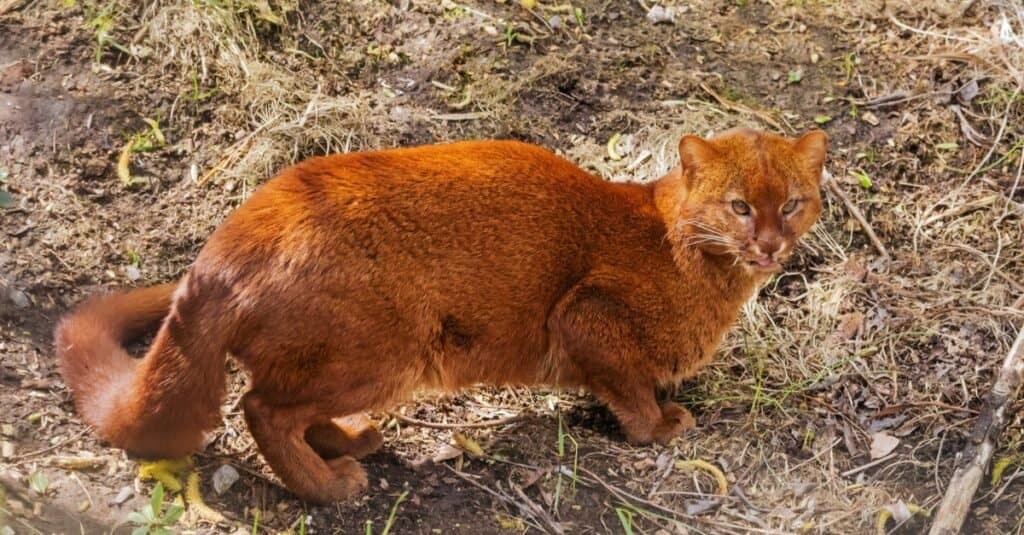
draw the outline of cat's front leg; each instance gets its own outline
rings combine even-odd
[[[644,444],[653,442],[666,443],[694,425],[693,417],[686,409],[672,402],[659,404],[655,395],[658,371],[644,355],[635,325],[625,319],[637,317],[624,302],[593,288],[576,288],[557,308],[549,323],[557,345],[564,353],[561,357],[564,364],[573,368],[573,375],[610,409],[619,421],[627,438],[631,443]]]
[[[686,430],[695,427],[695,421],[691,413],[685,408],[674,402],[665,402],[660,406],[662,413],[662,421],[658,428],[654,432],[655,437],[654,440],[661,443],[666,443]]]
[[[654,442],[666,444],[686,430],[694,427],[694,420],[689,411],[675,403],[668,402],[659,406],[656,401],[653,387],[636,381],[625,380],[620,376],[615,380],[603,380],[592,377],[588,384],[589,389],[608,406],[620,423],[628,441],[635,444],[648,444]]]

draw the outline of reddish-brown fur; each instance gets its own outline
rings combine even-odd
[[[379,447],[381,435],[359,414],[404,400],[417,388],[453,390],[477,383],[583,385],[610,406],[631,442],[667,441],[694,423],[688,411],[673,403],[658,404],[655,391],[693,375],[708,359],[756,285],[782,262],[820,213],[819,180],[828,140],[818,131],[794,141],[748,130],[733,130],[708,141],[688,135],[680,141],[681,166],[650,185],[608,183],[541,148],[516,142],[473,142],[314,158],[290,167],[261,188],[216,230],[180,283],[91,298],[61,322],[56,331],[56,350],[82,416],[110,443],[146,457],[178,457],[202,448],[205,433],[217,425],[224,388],[224,356],[230,351],[252,375],[243,403],[247,423],[266,461],[293,492],[313,502],[327,502],[353,496],[366,486],[366,474],[355,459]],[[131,359],[122,346],[160,324],[159,332],[144,359]]]

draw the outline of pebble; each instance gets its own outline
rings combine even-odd
[[[239,473],[230,464],[225,464],[218,468],[213,475],[212,480],[213,486],[215,491],[218,495],[222,495],[226,491],[239,479]]]
[[[110,502],[114,505],[118,505],[122,504],[132,497],[134,493],[133,489],[129,486],[123,486],[115,498]]]
[[[659,5],[655,5],[647,13],[646,17],[652,24],[665,23],[674,23],[676,12],[674,7],[665,8]]]
[[[23,292],[19,290],[11,289],[8,296],[12,303],[18,308],[24,308],[28,307],[30,303],[27,295]]]

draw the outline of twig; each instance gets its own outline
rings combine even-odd
[[[502,492],[498,492],[487,487],[475,481],[467,475],[446,464],[441,464],[452,473],[464,481],[500,500],[506,503],[514,506],[523,513],[532,516],[532,511],[524,504],[516,501]],[[542,527],[536,523],[530,520],[525,520],[539,530],[543,531]]]
[[[522,500],[521,507],[526,507],[534,517],[553,533],[560,534],[565,534],[564,528],[550,516],[550,514],[528,497],[520,487],[509,481],[509,486],[519,497]]]
[[[443,121],[465,121],[481,119],[490,116],[490,113],[485,111],[477,111],[479,112],[451,113],[438,114],[431,116],[431,119]]]
[[[959,119],[959,125],[964,138],[977,146],[982,147],[987,140],[985,136],[975,130],[966,117],[964,113],[959,105],[954,104],[949,106],[949,107]]]
[[[6,0],[4,1],[0,1],[0,15],[4,15],[21,9],[29,3],[28,0]]]
[[[836,180],[827,180],[829,189],[838,197],[842,200],[848,211],[859,223],[878,252],[887,260],[891,259],[891,256],[868,222],[863,214],[859,209],[842,190]]]
[[[902,29],[922,35],[969,43],[973,42],[969,39],[949,34],[946,34],[919,29],[908,25],[900,21],[894,16],[890,15],[889,18],[891,22]]]
[[[45,448],[19,455],[14,464],[20,464],[32,457],[57,449],[85,436],[90,430],[88,427],[77,434],[63,441],[57,443]]]
[[[677,520],[683,518],[693,518],[692,516],[680,511],[676,511],[630,493],[624,490],[611,485],[598,476],[593,472],[581,466],[577,469],[587,476],[587,479],[603,488],[612,495],[626,503],[639,504],[658,511],[663,514],[668,515],[670,519]]]
[[[890,454],[860,466],[846,471],[840,474],[843,478],[852,476],[885,462],[889,460],[895,456],[895,454]]]
[[[991,195],[979,199],[962,204],[938,214],[933,215],[923,222],[922,226],[929,226],[934,223],[948,217],[955,217],[980,209],[984,208],[992,204],[1001,197],[998,195]]]
[[[650,500],[656,494],[661,485],[673,471],[676,457],[678,454],[678,449],[675,449],[671,458],[666,464],[666,467],[661,475],[653,485],[647,496]]]
[[[243,151],[255,138],[255,136],[281,117],[281,113],[275,114],[275,116],[264,122],[243,138],[230,147],[226,155],[211,169],[199,179],[196,185],[202,186],[216,174],[224,168],[231,165],[241,157]]]
[[[721,96],[704,83],[700,83],[699,86],[722,106],[730,110],[755,116],[779,131],[788,130],[772,117],[766,113],[749,107],[740,103],[728,100]],[[791,127],[787,129],[792,132],[795,130]]]
[[[780,477],[783,477],[808,464],[816,460],[826,453],[831,452],[834,447],[840,443],[842,439],[836,438],[831,444],[824,447],[813,456],[789,468],[782,473]]]
[[[459,429],[492,427],[506,425],[524,420],[529,415],[521,414],[496,420],[480,422],[452,423],[442,423],[430,422],[409,417],[393,412],[388,412],[389,415],[407,424],[434,429]]]
[[[1016,397],[1024,372],[1024,326],[1022,326],[1012,347],[1005,359],[994,384],[986,399],[971,436],[960,457],[959,465],[953,475],[928,535],[950,535],[959,533],[970,507],[971,502],[994,452],[996,443],[1006,422],[1006,407]]]

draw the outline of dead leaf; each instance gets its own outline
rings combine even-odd
[[[117,165],[117,174],[123,185],[128,186],[133,183],[133,178],[129,170],[130,154],[131,156],[133,142],[131,141],[125,144],[120,153]]]
[[[524,476],[523,482],[521,486],[523,489],[527,489],[537,483],[547,472],[546,470],[542,469],[528,470]]]
[[[897,415],[874,419],[868,424],[868,431],[874,433],[890,429],[899,425],[906,421],[910,416],[906,414],[901,414]]]
[[[838,343],[847,341],[853,339],[861,329],[864,321],[864,315],[860,312],[853,312],[841,316],[839,320],[839,324],[835,330],[831,335],[832,342]]]
[[[972,79],[961,87],[956,94],[957,99],[961,104],[966,106],[970,104],[973,99],[979,94],[979,86],[976,79]]]
[[[843,269],[846,275],[856,282],[863,282],[868,274],[868,271],[866,267],[854,257],[850,257],[843,265]]]
[[[520,532],[525,532],[527,528],[523,519],[518,517],[514,517],[496,514],[495,517],[499,526],[503,529]]]
[[[802,497],[808,493],[812,490],[818,486],[814,483],[808,482],[795,482],[790,484],[790,488],[793,493],[794,497],[798,499]]]
[[[716,500],[686,500],[685,505],[686,514],[692,516],[699,515],[710,511],[716,508],[720,505],[720,502]]]
[[[474,456],[484,456],[484,451],[476,441],[460,433],[456,432],[453,436],[458,447]]]
[[[439,463],[460,457],[464,451],[450,444],[444,444],[439,447],[437,452],[431,459],[434,464]]]
[[[890,453],[899,445],[900,441],[898,438],[892,436],[885,432],[880,432],[872,434],[872,441],[870,449],[870,456],[872,460],[886,456]]]

